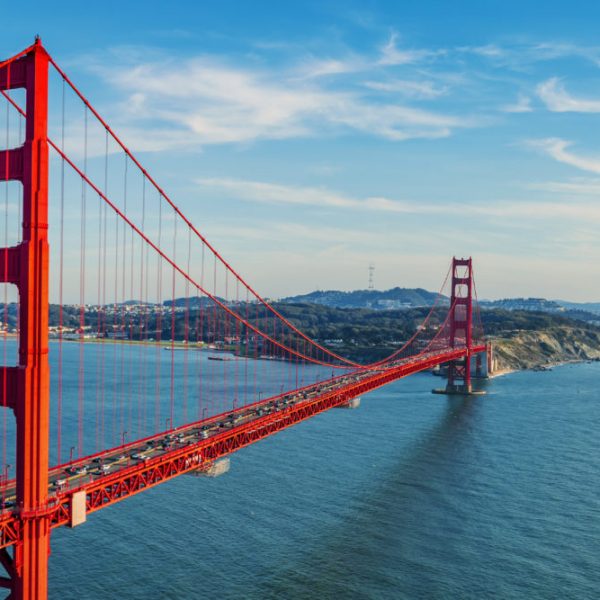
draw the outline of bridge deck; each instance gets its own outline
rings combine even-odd
[[[91,513],[185,473],[208,468],[216,460],[331,408],[342,405],[359,396],[401,378],[462,357],[466,354],[466,348],[458,348],[397,361],[378,370],[357,370],[336,378],[254,403],[229,412],[168,431],[51,469],[49,477],[50,500],[48,506],[40,509],[37,514],[46,514],[52,528],[67,525],[71,522],[71,503],[74,492],[86,491],[86,512]],[[12,504],[15,496],[15,483],[11,480],[0,492],[7,502],[0,518],[0,548],[11,545],[19,539],[20,509]],[[484,345],[472,348],[472,353],[485,352]]]

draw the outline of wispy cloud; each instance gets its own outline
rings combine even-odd
[[[236,240],[247,247],[247,240],[251,240],[255,243],[263,242],[271,250],[274,242],[284,243],[293,240],[302,240],[304,244],[308,241],[316,243],[338,244],[343,243],[358,243],[378,246],[381,238],[380,234],[359,229],[334,227],[319,225],[313,225],[309,226],[294,222],[274,221],[269,223],[269,236],[265,239],[265,224],[263,220],[255,223],[251,222],[244,226],[226,225],[218,225],[210,229],[211,236],[220,239],[228,238]]]
[[[600,173],[600,157],[585,157],[569,151],[568,148],[574,143],[560,138],[546,138],[537,140],[528,140],[527,145],[540,151],[557,161],[577,168],[583,170],[595,173]]]
[[[199,144],[247,142],[259,139],[274,139],[333,134],[351,130],[396,141],[414,138],[436,138],[448,136],[454,129],[476,125],[474,120],[401,104],[361,93],[354,88],[337,87],[333,89],[312,79],[308,81],[298,80],[297,73],[235,67],[211,57],[200,57],[184,61],[154,61],[132,67],[123,66],[101,71],[108,83],[128,95],[128,120],[133,122],[150,124],[159,131],[174,127],[179,131],[183,141],[189,144],[192,139]],[[346,68],[336,61],[313,67],[313,74],[341,72]]]
[[[437,86],[434,82],[425,80],[420,81],[392,79],[383,81],[367,81],[364,85],[368,88],[379,91],[397,94],[410,98],[419,99],[435,99],[448,93],[448,86]]]
[[[547,61],[571,57],[580,58],[590,62],[597,66],[600,66],[600,47],[596,46],[589,46],[558,42],[543,42],[530,45],[527,50],[528,55],[534,59],[540,61]]]
[[[171,149],[181,146],[234,143],[359,133],[394,141],[447,137],[460,128],[485,126],[489,104],[474,106],[475,99],[486,96],[474,91],[476,85],[493,85],[476,71],[481,69],[481,61],[490,61],[496,69],[520,70],[523,65],[569,56],[600,59],[600,48],[555,43],[499,45],[494,43],[477,46],[437,48],[409,47],[394,31],[383,44],[361,52],[346,48],[323,55],[308,53],[299,45],[280,56],[275,48],[263,49],[266,56],[203,55],[185,59],[166,56],[155,48],[127,47],[113,48],[111,69],[88,57],[85,65],[101,75],[118,100],[120,114],[136,149]],[[551,111],[600,112],[600,100],[574,97],[568,93],[559,79],[553,78],[538,85],[537,94]],[[499,109],[507,113],[526,113],[532,110],[530,97],[520,93],[516,102],[507,102]],[[446,108],[423,107],[423,101],[434,101],[449,96]],[[494,82],[507,86],[524,83],[506,78],[506,72]],[[471,92],[457,99],[456,90]],[[514,87],[505,91],[508,98],[515,93]]]
[[[378,61],[378,65],[391,66],[403,65],[418,62],[426,58],[435,56],[446,52],[442,50],[435,51],[426,49],[400,49],[397,44],[399,37],[397,33],[392,33],[388,41],[381,47],[381,55]]]
[[[472,53],[481,56],[488,58],[492,58],[497,59],[506,56],[507,50],[495,44],[488,44],[481,46],[473,46],[463,47],[459,48],[460,51]]]
[[[512,113],[525,113],[532,112],[531,99],[523,94],[519,94],[517,101],[511,104],[505,105],[502,109],[503,112]]]
[[[489,94],[476,86],[503,86],[506,99],[499,109],[506,113],[527,113],[532,111],[531,96],[519,93],[515,102],[508,101],[524,84],[523,79],[515,80],[514,74],[537,62],[570,56],[592,59],[600,54],[600,49],[562,44],[494,44],[442,48],[409,46],[394,32],[381,44],[360,52],[346,47],[323,54],[308,52],[296,43],[292,51],[280,52],[272,46],[252,55],[203,55],[183,59],[166,55],[155,48],[128,47],[113,49],[113,63],[110,70],[95,60],[86,60],[86,65],[101,75],[120,103],[119,112],[140,149],[172,149],[178,146],[238,143],[359,133],[388,140],[433,139],[450,136],[460,128],[485,126]],[[558,78],[552,78],[537,86],[537,94],[551,111],[600,112],[600,100],[573,97]],[[482,72],[482,62],[491,64],[499,76],[492,78]],[[476,106],[480,98],[486,98],[486,102]]]
[[[378,197],[357,198],[325,188],[308,187],[230,178],[203,178],[196,181],[203,187],[239,200],[278,205],[309,206],[332,209],[419,215],[431,215],[453,217],[463,214],[466,207],[447,203],[427,203]],[[587,222],[591,219],[596,222],[600,222],[600,207],[587,202],[523,201],[510,200],[492,203],[468,205],[469,214],[496,220],[500,217],[507,220],[522,219],[536,226],[540,219],[551,220],[571,220]]]
[[[597,203],[585,202],[571,202],[567,201],[559,202],[549,201],[535,202],[516,202],[512,201],[492,206],[473,207],[472,212],[484,216],[511,219],[526,219],[532,228],[537,226],[540,220],[555,221],[577,221],[583,223],[600,223],[600,207]]]
[[[600,100],[592,99],[578,98],[568,93],[564,86],[559,78],[555,77],[544,82],[537,87],[537,94],[546,105],[549,110],[555,112],[569,112],[592,113],[600,112]]]
[[[600,46],[591,46],[551,41],[544,42],[528,42],[499,44],[493,43],[477,46],[462,46],[455,49],[458,53],[475,55],[493,62],[494,64],[504,66],[516,71],[522,71],[526,68],[537,63],[546,62],[563,59],[575,58],[590,62],[600,67]]]
[[[404,213],[429,212],[435,210],[434,207],[380,197],[370,197],[362,199],[355,198],[323,188],[296,186],[265,182],[226,178],[203,178],[196,181],[202,186],[228,193],[239,199],[256,202],[273,204],[314,206],[326,208],[347,209]]]
[[[369,63],[359,56],[352,56],[343,58],[331,58],[325,59],[312,57],[303,61],[297,69],[297,77],[300,79],[308,79],[333,76],[364,71],[368,68]]]
[[[541,277],[572,272],[574,259],[583,253],[588,263],[594,264],[598,252],[590,246],[590,232],[600,224],[600,205],[591,200],[510,200],[464,205],[395,200],[390,198],[361,198],[331,189],[290,185],[260,181],[212,178],[199,180],[203,196],[300,209],[293,215],[307,215],[306,207],[319,207],[345,215],[349,227],[327,225],[339,221],[319,218],[315,210],[309,211],[312,223],[278,221],[276,216],[290,215],[288,211],[269,209],[268,226],[264,220],[248,221],[236,228],[230,216],[213,226],[209,236],[234,248],[242,267],[252,271],[259,260],[268,261],[270,268],[264,285],[272,287],[271,280],[275,277],[285,287],[290,269],[298,270],[299,276],[292,289],[313,289],[326,281],[329,287],[355,286],[356,266],[374,259],[381,279],[397,285],[397,252],[412,256],[411,260],[430,269],[450,252],[477,255],[480,264],[491,269],[487,256],[499,247],[498,259],[507,271],[503,276],[513,282],[515,268],[523,274],[523,288],[529,295],[537,293],[532,271]],[[468,236],[456,236],[456,226],[461,227],[465,210],[471,215],[473,230]],[[354,219],[348,218],[351,211],[361,218],[369,218],[369,226],[363,231]],[[403,232],[400,237],[388,235],[396,219]],[[252,260],[247,256],[248,240],[253,240]],[[424,227],[429,234],[426,250],[422,245]],[[558,269],[556,256],[561,256],[563,263]],[[499,285],[496,294],[507,294]],[[273,254],[273,243],[279,249]]]
[[[591,196],[597,199],[600,195],[600,179],[594,178],[576,178],[576,179],[564,182],[555,181],[539,182],[530,184],[526,187],[530,189],[560,194],[584,196]]]

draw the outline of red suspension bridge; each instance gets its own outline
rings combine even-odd
[[[5,571],[0,583],[12,599],[45,599],[51,529],[81,524],[89,514],[185,473],[207,473],[224,456],[331,408],[346,406],[362,395],[407,375],[448,364],[448,393],[470,393],[472,364],[486,351],[477,305],[471,259],[454,259],[436,302],[406,342],[389,357],[367,365],[342,357],[308,335],[261,297],[225,260],[167,195],[37,40],[34,45],[0,64],[1,119],[0,182],[4,187],[4,238],[0,252],[0,281],[4,286],[2,309],[4,362],[1,368],[0,517],[0,562]]]

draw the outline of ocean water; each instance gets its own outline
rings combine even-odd
[[[600,584],[600,363],[563,366],[547,373],[521,372],[486,382],[487,396],[449,399],[429,393],[440,381],[428,374],[412,376],[365,396],[359,410],[333,410],[232,455],[230,473],[217,479],[182,477],[91,516],[86,524],[73,530],[63,529],[53,532],[50,565],[50,597],[54,599],[366,599],[599,598]]]

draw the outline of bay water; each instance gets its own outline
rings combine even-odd
[[[90,516],[83,527],[53,531],[50,565],[50,598],[58,600],[127,599],[365,599],[598,598],[600,584],[600,363],[565,365],[550,372],[518,372],[485,382],[486,396],[463,398],[432,395],[430,390],[442,382],[428,374],[415,375],[366,395],[358,410],[332,410],[232,455],[230,473],[214,480],[184,476]]]

